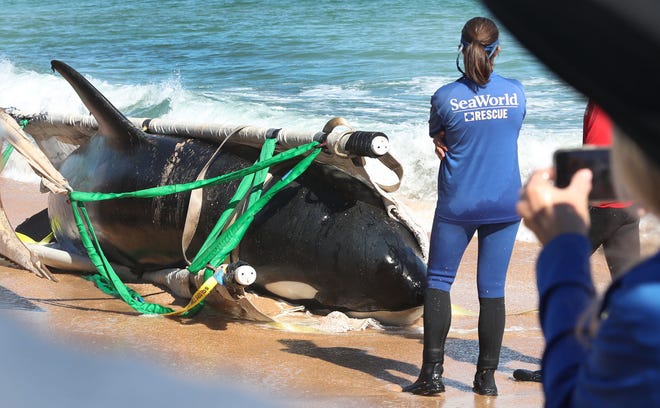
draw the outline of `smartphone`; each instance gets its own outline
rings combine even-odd
[[[592,189],[589,196],[589,201],[593,203],[611,201],[616,201],[616,195],[613,186],[611,174],[610,159],[610,147],[582,147],[584,148],[564,149],[557,150],[554,154],[555,178],[555,185],[561,189],[569,185],[572,177],[576,171],[583,168],[587,168],[591,170],[593,175],[592,184]]]

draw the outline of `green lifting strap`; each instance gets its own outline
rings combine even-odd
[[[0,172],[3,170],[7,163],[11,155],[14,150],[14,146],[10,144],[8,144],[8,145],[2,153],[2,155],[0,159]],[[18,123],[22,130],[28,124],[28,120],[27,119],[23,119],[18,122]]]
[[[193,261],[189,267],[191,271],[199,270],[207,265],[202,262],[206,259],[212,259],[208,262],[211,266],[216,267],[222,263],[230,252],[237,246],[257,213],[267,204],[269,200],[283,188],[302,174],[318,155],[322,149],[317,149],[302,160],[271,188],[267,191],[243,213],[239,219],[234,223],[210,245],[198,254],[199,261]]]
[[[0,171],[2,171],[6,165],[14,149],[13,145],[9,144],[5,149],[2,154],[2,157],[0,161]]]
[[[116,293],[128,304],[135,310],[144,314],[163,314],[173,311],[172,309],[156,304],[146,302],[135,292],[130,290],[121,280],[114,271],[104,254],[99,244],[87,212],[84,203],[71,201],[73,213],[81,238],[82,242],[87,251],[91,261],[95,266],[100,275],[103,277],[109,288],[113,288]]]
[[[70,199],[82,202],[88,202],[127,198],[151,198],[189,191],[198,188],[205,187],[235,180],[258,171],[291,159],[317,147],[319,143],[315,141],[308,144],[295,147],[263,162],[258,163],[248,168],[243,169],[213,178],[180,184],[155,187],[132,192],[118,193],[106,193],[71,191],[69,194]]]
[[[238,244],[255,216],[275,194],[303,173],[321,151],[318,142],[314,141],[306,145],[299,146],[257,163],[251,167],[206,180],[183,184],[158,187],[126,193],[93,193],[71,191],[69,195],[75,220],[83,243],[91,260],[109,289],[113,289],[124,301],[137,311],[144,314],[164,314],[174,312],[171,308],[146,302],[134,291],[128,288],[116,274],[101,248],[84,205],[87,202],[131,197],[140,198],[147,198],[176,193],[230,181],[260,172],[257,176],[247,177],[247,181],[243,180],[243,189],[252,191],[247,210],[228,228],[221,234],[217,233],[222,229],[232,210],[221,224],[222,219],[227,211],[224,212],[213,231],[191,264],[188,270],[197,272],[208,265],[216,268]],[[260,188],[256,188],[257,180],[265,178],[269,166],[289,160],[314,150],[293,167],[287,174],[262,196]],[[266,142],[262,152],[261,158],[269,156],[270,143]],[[245,192],[234,195],[232,202],[234,208],[240,200],[238,196],[245,196]]]
[[[228,221],[234,214],[239,203],[244,200],[245,195],[251,191],[246,207],[249,208],[261,195],[265,180],[268,174],[268,169],[262,169],[243,178],[236,192],[230,201],[227,207],[220,217],[195,257],[190,263],[196,265],[195,269],[189,265],[188,270],[192,273],[198,273],[201,268],[197,268],[197,265],[202,265],[202,267],[210,263],[211,259],[207,256],[201,258],[202,253],[207,254],[206,249],[214,243],[219,237]],[[277,143],[276,139],[272,138],[265,141],[260,154],[259,163],[272,158]],[[205,275],[207,280],[213,272],[207,269]]]

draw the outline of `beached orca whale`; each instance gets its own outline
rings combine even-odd
[[[315,162],[303,175],[276,195],[256,217],[240,243],[238,256],[257,270],[257,280],[250,288],[259,293],[272,295],[315,310],[338,310],[357,317],[373,317],[386,322],[396,322],[387,316],[394,315],[409,323],[406,313],[420,314],[426,270],[419,244],[409,229],[387,215],[380,197],[362,182],[337,169]],[[95,192],[127,192],[163,185],[194,181],[209,160],[207,178],[250,166],[258,156],[258,151],[251,147],[227,144],[212,158],[218,146],[202,140],[149,134],[136,127],[78,72],[63,62],[52,61],[52,67],[69,82],[98,123],[98,132],[65,159],[58,169],[75,190]],[[181,243],[190,193],[177,194],[147,199],[134,198],[86,203],[86,207],[106,256],[114,263],[127,266],[138,273],[169,266],[184,266]],[[49,218],[59,246],[71,253],[85,254],[67,197],[51,193],[48,206]],[[230,183],[204,189],[198,229],[190,246],[190,255],[199,248],[237,188],[238,180]],[[271,170],[275,176],[287,172],[293,164],[285,164]]]

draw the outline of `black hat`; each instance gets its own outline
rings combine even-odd
[[[526,47],[561,78],[601,106],[624,132],[640,146],[650,159],[660,165],[660,73],[660,1],[656,0],[482,0],[498,20]]]

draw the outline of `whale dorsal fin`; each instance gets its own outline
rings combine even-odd
[[[99,133],[113,140],[118,146],[125,145],[129,147],[137,143],[143,137],[144,132],[135,126],[90,83],[86,78],[64,62],[53,60],[51,63],[51,68],[56,71],[69,82],[72,87],[79,96],[86,107],[94,117],[98,123]]]

